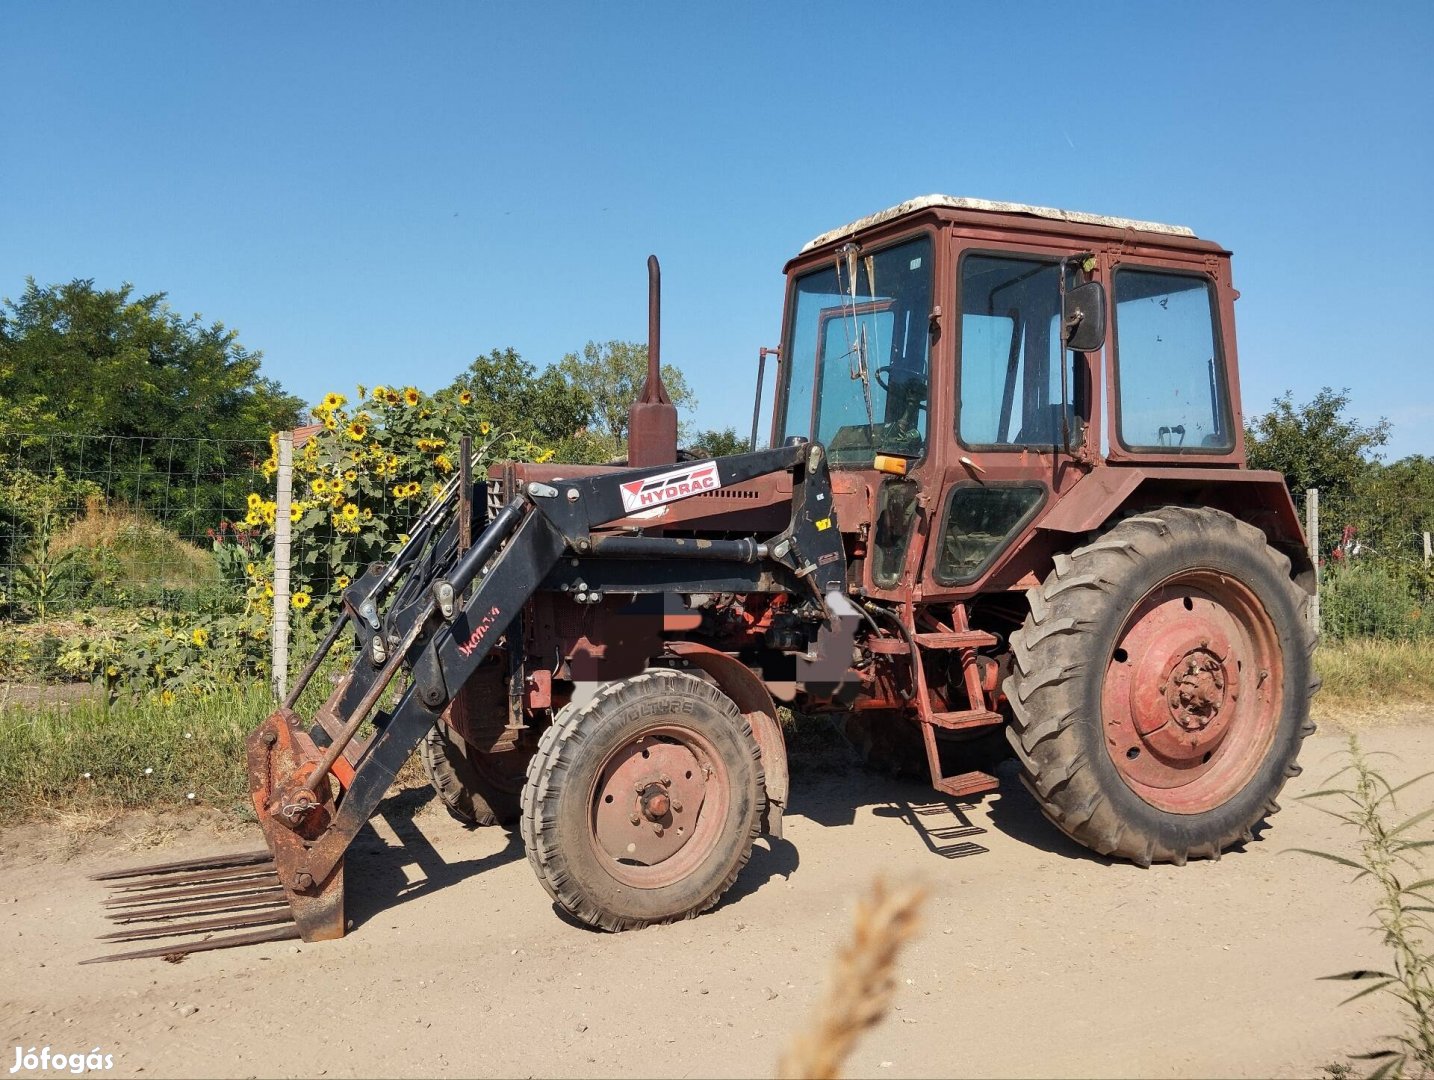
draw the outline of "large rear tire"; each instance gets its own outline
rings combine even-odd
[[[564,709],[543,735],[523,792],[522,834],[531,866],[553,900],[573,917],[592,926],[615,931],[689,918],[715,905],[748,860],[766,806],[765,786],[758,745],[735,704],[714,686],[687,673],[656,668],[629,679],[606,684],[583,707]]]
[[[1266,817],[1279,809],[1276,798],[1287,778],[1300,772],[1296,759],[1302,739],[1315,728],[1308,718],[1309,699],[1318,686],[1311,659],[1316,638],[1304,618],[1308,597],[1291,579],[1289,559],[1269,546],[1260,530],[1219,510],[1164,507],[1121,521],[1084,547],[1055,558],[1054,572],[1029,595],[1030,615],[1013,637],[1014,669],[1004,686],[1015,716],[1007,735],[1022,764],[1023,778],[1047,817],[1072,838],[1099,853],[1147,864],[1217,856],[1233,844],[1251,839]]]
[[[433,787],[451,816],[469,826],[507,825],[518,821],[521,811],[521,792],[529,755],[518,749],[495,754],[488,754],[468,746],[459,735],[439,719],[420,745],[420,756]]]

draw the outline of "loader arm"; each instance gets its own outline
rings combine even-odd
[[[389,564],[375,565],[344,593],[340,616],[282,704],[246,740],[252,798],[292,919],[304,941],[341,937],[345,929],[342,882],[344,853],[384,796],[405,760],[497,644],[534,593],[545,587],[600,592],[700,591],[729,580],[747,589],[791,593],[819,619],[814,646],[796,660],[803,679],[835,689],[845,673],[858,614],[845,593],[846,566],[840,531],[833,523],[830,478],[822,445],[802,443],[702,462],[615,471],[564,481],[525,483],[464,551],[461,508],[469,505],[455,483],[423,514],[410,541]],[[790,523],[776,537],[714,540],[594,533],[594,529],[631,517],[635,506],[656,506],[784,470],[794,477]],[[353,628],[358,651],[348,673],[308,725],[294,710],[299,697],[347,626]],[[390,710],[382,705],[401,670],[412,676]],[[252,934],[205,941],[205,949],[246,943]],[[173,945],[100,959],[190,951]],[[365,721],[372,721],[372,737],[356,738]],[[700,486],[680,478],[701,472]],[[202,914],[216,914],[225,897]]]

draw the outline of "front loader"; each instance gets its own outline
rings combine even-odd
[[[714,905],[743,867],[758,833],[780,834],[790,786],[777,704],[841,716],[853,745],[875,764],[918,769],[943,796],[967,800],[998,789],[996,777],[970,766],[970,746],[1003,731],[1026,786],[1051,823],[1094,851],[1146,865],[1211,857],[1255,839],[1308,734],[1314,637],[1303,617],[1312,576],[1292,502],[1280,476],[1245,468],[1229,252],[1177,226],[930,195],[817,237],[789,263],[787,313],[779,358],[770,448],[716,459],[681,459],[675,413],[661,384],[656,260],[650,260],[649,380],[631,412],[628,462],[608,467],[506,463],[475,479],[464,465],[391,562],[373,565],[343,593],[340,615],[282,704],[248,737],[248,772],[265,851],[111,873],[116,942],[240,931],[98,958],[157,956],[287,937],[319,940],[343,935],[343,855],[417,746],[445,806],[469,824],[517,823],[534,873],[560,908],[591,925],[615,931],[692,916]],[[311,719],[294,712],[300,695],[333,649],[352,649],[350,670]]]

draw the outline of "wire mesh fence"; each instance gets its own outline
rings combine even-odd
[[[213,440],[139,436],[64,435],[0,437],[0,701],[74,700],[107,681],[99,644],[143,623],[175,625],[242,610],[265,555],[262,529],[250,523],[251,493],[267,498],[273,486],[270,445],[264,440]]]
[[[232,579],[215,548],[223,543],[240,550],[253,541],[242,527],[249,493],[272,484],[260,467],[270,454],[267,443],[142,437],[62,435],[0,439],[0,612],[7,620],[68,615],[84,610],[122,604],[181,610],[217,600]]]

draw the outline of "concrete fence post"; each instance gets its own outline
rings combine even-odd
[[[1306,535],[1308,551],[1314,568],[1315,589],[1308,610],[1309,623],[1318,635],[1321,629],[1320,598],[1321,580],[1319,530],[1319,489],[1307,489],[1306,512]]]
[[[277,438],[277,482],[275,520],[271,687],[276,699],[282,699],[287,692],[289,652],[289,629],[291,550],[291,519],[293,452],[293,432],[281,432]]]

